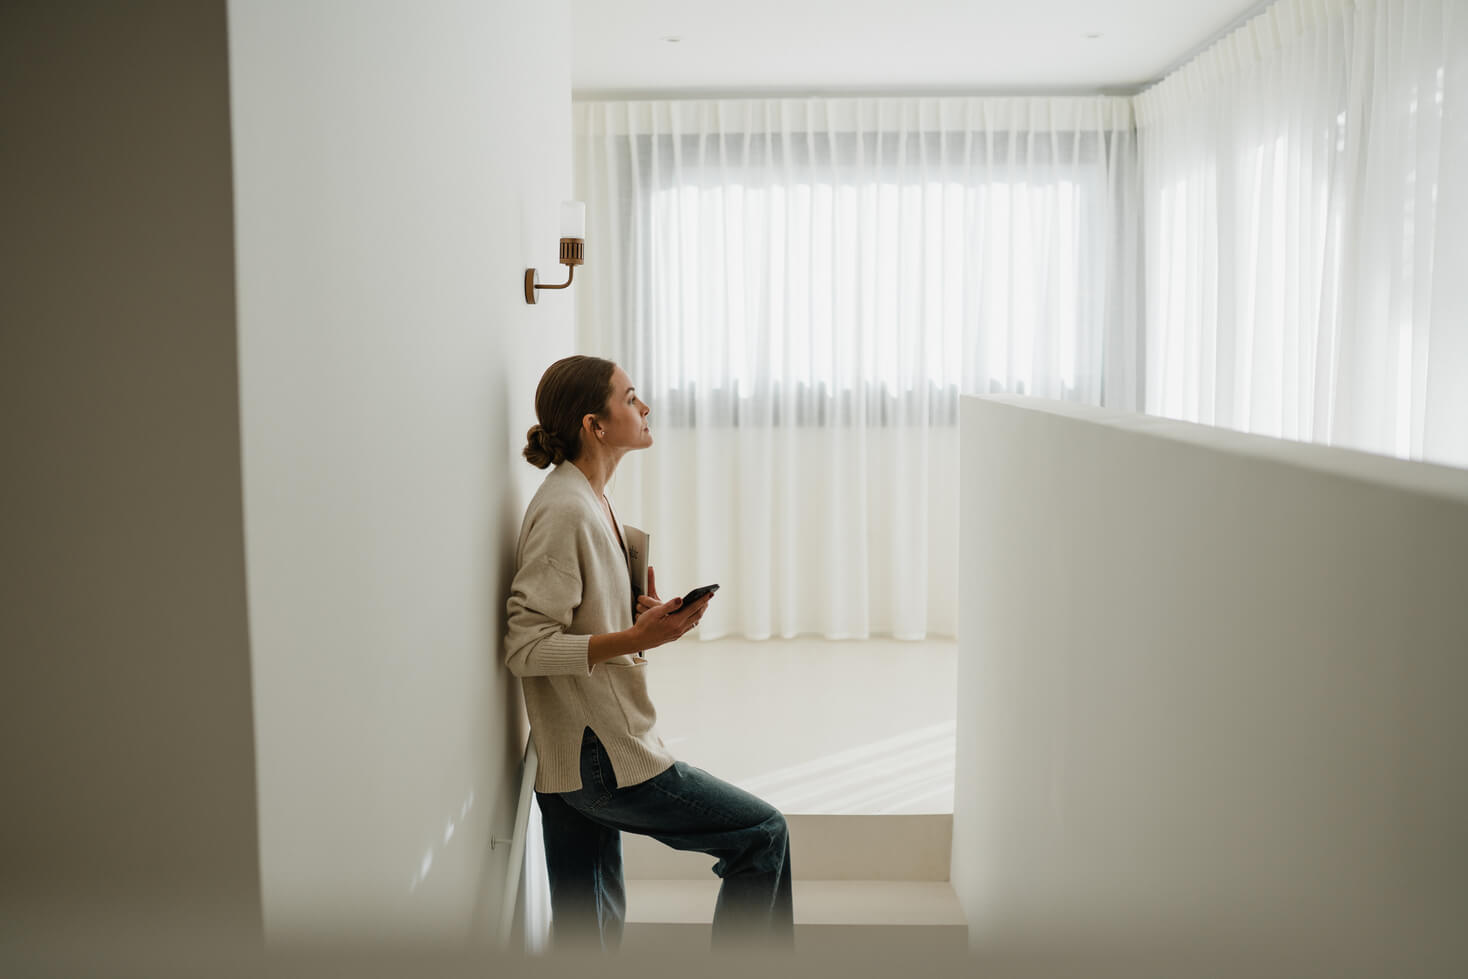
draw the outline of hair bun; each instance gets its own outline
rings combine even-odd
[[[562,449],[563,447],[560,439],[556,437],[553,433],[538,425],[533,427],[534,436],[540,445],[549,451]]]
[[[561,463],[566,459],[564,447],[559,438],[536,423],[527,431],[527,444],[522,453],[531,464],[542,469]]]

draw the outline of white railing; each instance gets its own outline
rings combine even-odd
[[[526,842],[529,831],[529,813],[538,766],[538,755],[532,738],[527,738],[513,831],[509,839],[490,838],[491,850],[500,845],[508,845],[510,849],[497,938],[500,948],[507,948],[510,942],[519,885],[524,866]]]

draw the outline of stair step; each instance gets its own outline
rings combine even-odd
[[[944,882],[949,879],[952,832],[952,814],[786,814],[791,837],[791,860],[794,879],[809,882],[834,881]],[[649,837],[624,832],[622,839],[625,877],[629,880],[681,880],[718,882],[710,870],[717,859],[700,852],[675,850]]]
[[[794,911],[797,947],[803,951],[823,948],[852,950],[853,944],[890,950],[895,947],[961,952],[968,947],[967,924],[951,885],[945,882],[901,881],[806,880],[794,886]],[[628,879],[624,948],[656,947],[662,950],[696,952],[708,949],[713,912],[720,881],[716,878],[705,880],[664,880]]]
[[[891,881],[808,881],[793,886],[795,924],[875,926],[896,925],[933,926],[967,926],[953,887],[948,882]],[[720,883],[716,877],[708,880],[627,880],[627,923],[710,924]]]
[[[795,930],[795,951],[802,956],[822,955],[856,959],[870,966],[870,962],[896,959],[928,965],[937,961],[958,961],[969,952],[967,929],[960,926],[913,926],[891,925],[879,928],[850,926],[799,924]],[[627,923],[619,949],[636,954],[655,952],[662,963],[675,956],[695,958],[709,954],[712,940],[710,924]],[[891,975],[896,973],[866,971],[866,975]],[[827,967],[826,974],[840,974]]]

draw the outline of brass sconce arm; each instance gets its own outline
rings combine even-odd
[[[537,302],[536,291],[541,289],[558,290],[568,288],[572,283],[574,276],[574,266],[568,266],[568,277],[565,283],[557,284],[543,284],[535,281],[537,276],[536,270],[532,268],[527,269],[525,275],[525,294],[527,303],[532,304]]]
[[[545,289],[558,290],[567,288],[573,283],[575,267],[584,263],[584,240],[579,238],[561,238],[560,243],[560,262],[568,267],[568,277],[565,283],[557,284],[542,284],[536,281],[537,274],[535,268],[527,268],[525,272],[524,287],[526,302],[534,305],[537,301],[537,290]]]

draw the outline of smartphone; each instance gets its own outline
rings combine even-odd
[[[717,591],[720,586],[716,583],[695,588],[683,597],[679,610],[676,611],[672,614],[677,614],[694,602],[706,595]]]

